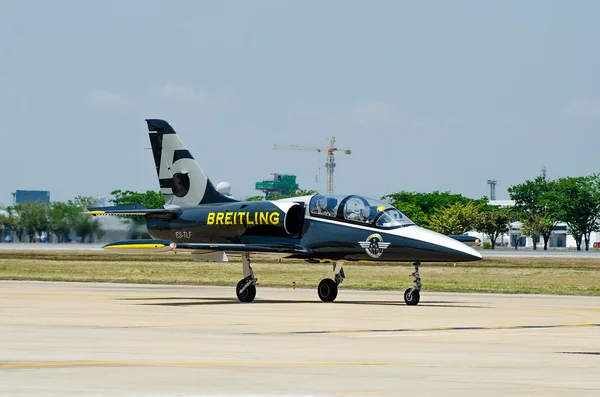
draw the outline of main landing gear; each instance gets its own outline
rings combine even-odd
[[[411,273],[414,278],[414,287],[407,289],[404,293],[404,300],[407,305],[417,305],[420,300],[420,291],[422,286],[421,279],[419,273],[420,262],[415,262],[414,264],[415,272]]]
[[[248,303],[253,301],[256,296],[256,286],[258,282],[252,269],[249,253],[242,253],[242,262],[244,275],[243,279],[239,281],[236,287],[236,294],[240,302]],[[336,261],[333,266],[334,278],[332,279],[328,278],[324,279],[320,282],[317,290],[319,298],[325,302],[332,302],[336,299],[338,292],[338,286],[342,283],[345,278],[343,267],[343,261]],[[407,305],[413,306],[418,304],[420,300],[420,292],[422,284],[419,272],[420,262],[414,262],[415,271],[411,274],[414,278],[414,286],[407,289],[404,293],[404,300]]]
[[[334,276],[334,280],[327,278],[322,280],[319,284],[317,291],[320,299],[325,302],[332,302],[336,299],[338,291],[338,285],[342,283],[345,277],[343,269],[343,261],[336,261],[333,266]]]
[[[251,265],[250,256],[248,252],[244,252],[242,255],[242,262],[244,275],[243,279],[239,281],[236,287],[236,293],[238,298],[240,302],[244,302],[246,303],[251,302],[255,299],[256,295],[256,290],[257,280],[254,275]]]

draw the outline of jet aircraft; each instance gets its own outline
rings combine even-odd
[[[170,125],[164,120],[146,119],[160,189],[166,202],[162,208],[150,209],[140,205],[89,208],[88,213],[92,215],[136,215],[145,217],[148,232],[152,239],[119,241],[105,245],[105,249],[117,252],[140,252],[191,251],[193,260],[206,261],[227,261],[227,252],[241,253],[243,277],[236,286],[237,297],[242,302],[251,302],[255,299],[257,280],[251,266],[251,253],[273,253],[320,263],[326,262],[333,263],[333,278],[322,279],[317,288],[319,299],[328,302],[336,300],[339,286],[346,276],[342,266],[347,261],[414,262],[414,285],[404,291],[404,301],[409,305],[419,304],[422,285],[419,270],[420,262],[457,262],[481,260],[482,256],[474,249],[456,239],[419,227],[397,209],[383,201],[360,195],[328,195],[322,194],[271,201],[238,201],[219,193]]]

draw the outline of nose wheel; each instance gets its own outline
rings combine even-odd
[[[414,264],[415,272],[411,273],[414,278],[414,287],[407,289],[404,293],[404,300],[407,305],[417,305],[420,300],[420,291],[422,286],[421,279],[419,273],[420,262],[415,262]]]
[[[338,292],[338,284],[333,280],[328,278],[323,280],[319,283],[318,290],[318,295],[321,300],[325,302],[332,302],[336,299]]]
[[[325,302],[332,302],[336,299],[338,292],[338,286],[344,281],[345,275],[343,269],[343,261],[336,261],[333,266],[335,280],[327,278],[322,280],[319,284],[317,291],[320,299]]]
[[[404,293],[404,299],[406,304],[409,305],[416,305],[419,303],[420,299],[420,291],[416,290],[412,288],[408,288]]]

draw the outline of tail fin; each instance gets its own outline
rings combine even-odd
[[[176,134],[174,130],[166,121],[157,119],[147,119],[150,140],[161,191],[167,205],[192,205],[236,201],[219,193],[182,142]]]

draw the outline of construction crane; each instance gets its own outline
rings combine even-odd
[[[275,146],[274,149],[277,150],[313,150],[319,152],[327,152],[327,161],[325,165],[327,172],[327,194],[333,194],[334,178],[334,170],[336,165],[334,156],[334,152],[343,152],[348,155],[351,154],[351,151],[347,149],[339,149],[335,147],[335,137],[332,137],[329,146],[325,147],[301,146],[294,145],[284,146]]]

